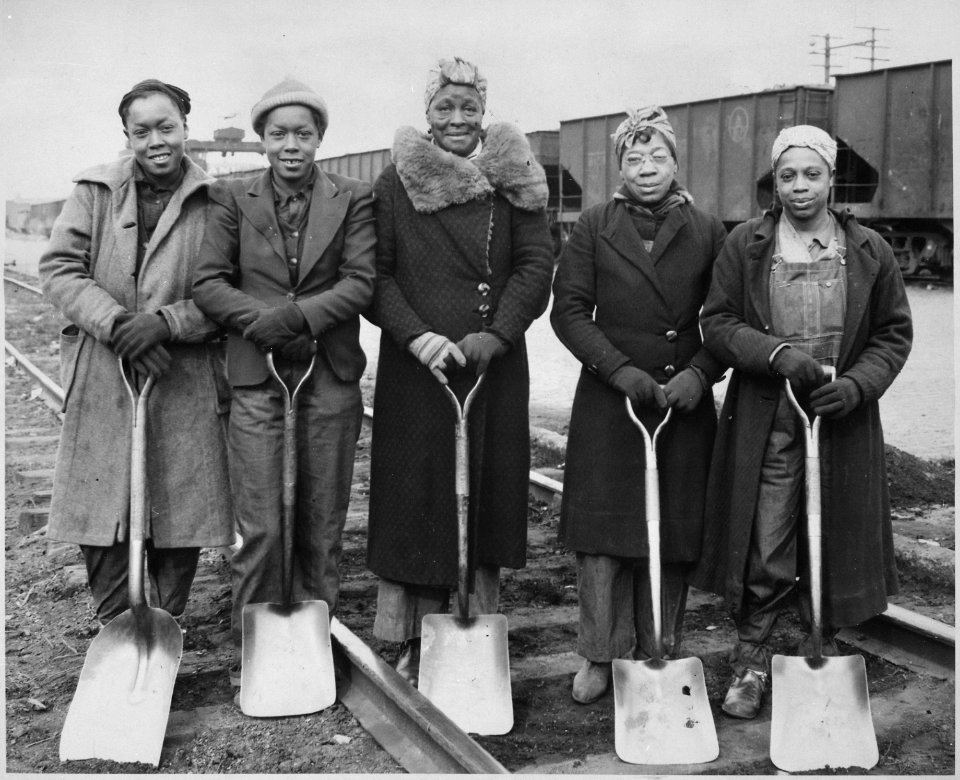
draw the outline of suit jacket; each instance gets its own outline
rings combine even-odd
[[[227,363],[231,386],[257,385],[268,378],[265,356],[253,342],[243,339],[239,320],[243,315],[294,301],[300,308],[319,347],[335,374],[343,381],[358,381],[367,363],[359,343],[359,315],[372,301],[375,275],[375,235],[372,188],[363,182],[317,170],[300,264],[298,283],[291,288],[284,245],[275,211],[270,169],[253,177],[217,181],[210,189],[206,226],[193,286],[194,301],[208,316],[228,328]]]

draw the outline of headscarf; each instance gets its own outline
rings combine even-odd
[[[771,164],[774,171],[781,155],[790,147],[804,147],[812,149],[824,159],[831,171],[834,170],[837,154],[837,145],[833,138],[825,131],[812,125],[799,125],[783,129],[776,138],[773,144],[771,154]]]
[[[191,107],[189,94],[184,90],[171,84],[165,83],[156,79],[146,79],[133,86],[122,98],[119,105],[118,113],[125,124],[126,112],[133,101],[151,93],[161,93],[167,95],[178,108],[184,118],[189,114]]]
[[[453,60],[441,59],[436,67],[431,70],[424,97],[425,107],[428,110],[433,99],[439,90],[449,84],[461,85],[474,88],[479,94],[482,112],[485,111],[487,88],[487,79],[481,75],[477,66],[456,56]]]
[[[677,161],[676,142],[676,135],[663,109],[658,106],[648,106],[627,112],[627,117],[617,128],[615,132],[611,137],[614,142],[617,158],[619,163],[625,150],[636,142],[637,135],[644,129],[656,130],[664,137],[675,161]]]

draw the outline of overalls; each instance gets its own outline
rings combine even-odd
[[[738,622],[739,642],[733,653],[733,668],[738,676],[747,668],[769,673],[769,654],[765,646],[781,609],[795,592],[797,571],[799,519],[803,486],[805,451],[800,420],[781,389],[772,428],[765,448],[744,583],[744,615]],[[806,247],[784,214],[778,222],[769,286],[772,332],[794,348],[803,350],[824,365],[837,365],[846,307],[846,272],[842,230],[833,218],[833,237],[825,249],[818,240]],[[809,625],[809,597],[804,592],[800,599],[801,620]],[[834,629],[824,626],[824,654],[829,654]],[[829,470],[822,472],[824,493],[829,483]]]

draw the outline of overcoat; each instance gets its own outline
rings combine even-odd
[[[851,214],[833,212],[845,231],[847,302],[837,375],[853,378],[862,392],[862,403],[845,417],[821,422],[823,620],[828,626],[852,626],[886,609],[886,597],[897,590],[885,456],[878,400],[904,366],[912,344],[912,320],[901,274],[889,245],[874,231],[859,225]],[[770,374],[768,355],[783,340],[771,334],[769,283],[779,209],[738,226],[728,238],[716,266],[702,321],[707,347],[735,369],[726,394],[711,468],[702,558],[690,581],[694,586],[724,595],[734,616],[743,611],[743,582],[758,490],[762,458],[784,380]],[[798,567],[802,582],[807,580],[805,556]]]
[[[125,312],[161,312],[170,330],[171,369],[158,380],[147,404],[147,447],[148,533],[157,547],[222,546],[233,542],[233,512],[227,472],[224,417],[230,404],[221,344],[212,340],[218,336],[218,326],[202,314],[191,299],[192,274],[203,231],[207,187],[211,179],[190,160],[182,182],[167,205],[146,249],[140,272],[134,276],[137,253],[137,195],[132,156],[84,171],[56,223],[39,268],[45,296],[73,323],[61,335],[60,357],[65,416],[57,459],[48,535],[55,539],[105,547],[126,538],[129,503],[131,404],[120,374],[116,354],[107,346],[116,317]]]
[[[242,335],[241,317],[292,300],[299,306],[322,355],[342,382],[358,382],[367,362],[359,342],[360,314],[372,301],[375,272],[372,253],[376,238],[373,222],[373,194],[369,183],[324,172],[317,167],[297,283],[291,288],[285,249],[277,218],[270,169],[250,177],[216,182],[210,189],[207,224],[194,281],[194,296],[198,305],[215,320],[228,328],[227,361],[230,382],[235,387],[261,384],[269,377],[265,353]]]
[[[723,374],[723,367],[702,345],[697,318],[709,287],[714,262],[726,234],[720,221],[687,203],[670,210],[648,253],[623,201],[615,199],[584,211],[563,251],[555,281],[551,322],[560,340],[583,364],[574,400],[568,438],[560,528],[561,540],[571,549],[587,553],[629,557],[647,557],[643,438],[626,414],[624,396],[607,383],[613,371],[630,364],[649,373],[661,385],[689,365],[698,366],[712,383]],[[697,407],[689,413],[675,413],[659,436],[658,456],[661,510],[661,558],[669,562],[695,561],[699,551],[705,486],[717,419],[712,392],[706,392]],[[650,408],[638,415],[651,434],[664,415]]]
[[[492,331],[511,345],[506,354],[492,361],[470,417],[470,497],[471,567],[478,563],[514,567],[525,565],[528,477],[530,457],[528,415],[529,378],[524,332],[546,308],[553,265],[551,242],[544,212],[547,190],[544,172],[535,161],[523,134],[508,125],[491,125],[479,156],[471,162],[442,150],[412,128],[402,128],[396,135],[393,160],[375,183],[377,226],[377,289],[370,317],[382,329],[375,396],[371,467],[368,564],[377,575],[400,582],[443,587],[457,587],[457,516],[454,475],[455,411],[436,379],[406,348],[410,339],[430,330],[457,342],[470,332]],[[461,374],[450,379],[462,402],[475,377]]]

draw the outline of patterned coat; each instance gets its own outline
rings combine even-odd
[[[139,275],[133,275],[137,254],[137,199],[132,156],[83,172],[52,231],[50,243],[39,264],[44,294],[73,323],[61,336],[61,382],[67,397],[51,505],[49,537],[64,541],[105,546],[126,538],[129,502],[131,404],[120,376],[116,355],[107,344],[117,316],[125,312],[161,312],[171,332],[171,367],[156,384],[147,406],[147,487],[149,496],[148,533],[158,547],[219,546],[233,542],[233,512],[227,472],[224,419],[230,402],[221,347],[211,341],[219,330],[191,301],[192,274],[203,233],[208,176],[191,161],[182,183],[166,207],[147,247]]]
[[[889,245],[874,231],[860,226],[849,213],[834,213],[846,233],[847,305],[837,373],[854,379],[863,393],[862,403],[846,417],[821,423],[823,623],[838,627],[856,624],[886,609],[886,597],[897,589],[885,456],[878,400],[904,366],[912,344],[912,320],[901,274]],[[768,372],[768,355],[782,340],[770,333],[769,279],[778,214],[770,212],[739,226],[731,233],[718,260],[702,319],[706,346],[735,369],[726,394],[711,470],[702,558],[690,582],[699,588],[723,594],[735,615],[742,611],[743,580],[764,451],[783,381]],[[801,565],[801,578],[806,580],[806,564]]]
[[[581,552],[628,557],[648,556],[645,520],[644,441],[626,414],[623,395],[608,385],[609,376],[619,367],[630,364],[647,372],[661,384],[688,365],[697,365],[712,381],[720,377],[724,368],[702,346],[697,318],[709,287],[714,260],[722,247],[725,231],[718,219],[686,204],[670,210],[648,253],[622,201],[613,200],[585,210],[562,254],[555,282],[551,322],[560,340],[584,364],[574,400],[568,441],[560,529],[561,540],[570,548]],[[686,414],[675,413],[658,438],[661,511],[661,558],[666,561],[695,561],[699,552],[705,487],[716,422],[712,393],[705,393],[697,408]],[[651,433],[663,415],[651,409],[639,417]]]
[[[370,319],[382,328],[376,386],[371,465],[368,565],[378,575],[396,581],[442,587],[457,586],[456,507],[454,477],[455,411],[433,375],[405,348],[410,339],[430,330],[457,341],[472,332],[491,331],[510,343],[509,352],[491,362],[485,383],[470,414],[470,513],[472,562],[514,567],[525,565],[529,453],[528,403],[529,381],[524,332],[546,308],[553,265],[550,238],[544,213],[547,190],[544,172],[533,158],[523,134],[508,125],[490,126],[480,155],[472,162],[443,151],[410,127],[397,131],[391,164],[375,183],[377,228],[377,287]],[[474,378],[462,374],[450,380],[462,403]]]

